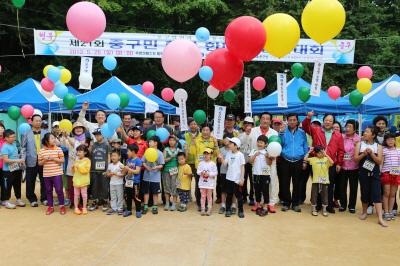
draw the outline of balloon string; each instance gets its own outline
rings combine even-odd
[[[304,103],[305,111],[306,115],[307,114],[306,103]]]
[[[18,35],[20,42],[22,53],[23,57],[25,58],[24,52],[22,44],[22,41],[20,33],[20,29],[19,16],[19,9],[17,9],[17,19],[18,31]]]

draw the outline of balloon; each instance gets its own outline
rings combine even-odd
[[[66,119],[62,119],[59,124],[59,128],[62,132],[63,128],[64,130],[65,128],[68,133],[72,132],[73,126],[70,120]]]
[[[298,89],[298,96],[301,101],[305,103],[306,102],[310,99],[310,88],[306,87],[307,86],[303,86]]]
[[[281,140],[279,136],[273,135],[268,139],[268,144],[273,143],[271,142],[276,142],[280,144],[281,144]]]
[[[106,104],[110,110],[116,110],[120,105],[121,101],[118,95],[114,93],[110,93],[106,98]]]
[[[396,126],[391,126],[390,129],[391,134],[392,133],[396,133],[397,129]]]
[[[195,121],[197,124],[201,124],[205,121],[206,117],[206,113],[202,110],[196,110],[193,115],[193,117]]]
[[[351,92],[349,98],[350,103],[355,107],[357,107],[362,103],[363,99],[363,94],[358,91],[359,90],[355,90]]]
[[[331,99],[336,100],[340,97],[341,93],[341,91],[339,87],[335,86],[331,86],[328,90],[328,95]]]
[[[34,114],[32,115],[39,115],[42,119],[43,116],[41,111],[37,109],[34,109]]]
[[[220,91],[225,91],[231,88],[237,84],[241,79],[243,74],[244,68],[243,62],[237,58],[225,48],[220,48],[213,51],[207,55],[204,61],[204,65],[212,67],[213,72],[213,76],[209,83],[211,85],[215,88]]]
[[[272,157],[278,157],[280,154],[282,150],[282,147],[280,143],[276,142],[272,142],[268,144],[267,151],[269,156]]]
[[[302,26],[306,34],[312,39],[318,43],[322,44],[332,39],[340,33],[345,23],[346,17],[345,11],[341,3],[336,0],[313,0],[308,3],[304,9],[301,18]]]
[[[49,68],[47,72],[48,79],[52,80],[50,81],[56,82],[60,80],[61,76],[61,70],[56,67],[52,66],[54,67]]]
[[[27,123],[22,123],[18,128],[19,132],[21,135],[25,132],[31,129],[31,126]]]
[[[170,88],[164,88],[161,93],[162,98],[166,101],[168,102],[172,100],[174,97],[174,91]]]
[[[158,156],[158,151],[154,148],[149,148],[145,151],[144,155],[146,160],[150,162],[155,162],[157,160]]]
[[[215,89],[211,84],[210,86],[208,86],[207,90],[207,94],[210,98],[214,99],[218,97],[219,93],[219,90]]]
[[[69,82],[70,81],[72,77],[71,72],[67,69],[63,69],[59,70],[61,71],[61,76],[60,81],[65,84]]]
[[[205,42],[209,39],[210,35],[210,33],[208,29],[204,27],[201,27],[197,29],[195,34],[197,39],[201,42]]]
[[[368,66],[363,66],[358,69],[357,74],[358,79],[364,78],[371,79],[373,74],[373,73],[372,69]]]
[[[108,139],[112,137],[114,133],[114,129],[111,128],[108,124],[109,123],[106,123],[102,125],[101,129],[101,133],[104,137],[104,138]]]
[[[168,139],[168,137],[169,133],[167,129],[163,128],[160,128],[156,130],[156,136],[158,136],[159,137],[161,142],[163,142]]]
[[[259,76],[259,77],[254,78],[252,84],[254,88],[258,91],[262,91],[265,87],[266,86],[266,82],[264,78]]]
[[[71,110],[76,106],[77,100],[76,96],[75,95],[71,93],[68,93],[64,96],[63,101],[64,105],[70,110]]]
[[[31,105],[27,104],[23,106],[22,106],[21,111],[22,117],[23,115],[26,119],[27,118],[31,117],[34,113],[34,109]]]
[[[359,79],[356,86],[359,92],[363,93],[361,94],[365,94],[367,93],[371,90],[372,86],[372,82],[368,79],[366,78],[362,78],[360,79]]]
[[[174,94],[174,99],[178,104],[179,102],[179,100],[182,99],[185,101],[187,101],[188,97],[188,95],[186,91],[187,90],[185,90],[181,88],[179,89],[177,89]]]
[[[118,95],[120,99],[120,108],[123,109],[127,107],[129,103],[130,99],[128,94],[124,92],[119,93]]]
[[[68,88],[60,81],[58,82],[57,82],[54,89],[54,93],[58,98],[63,99],[64,97],[68,92]]]
[[[388,83],[386,87],[386,91],[389,96],[393,98],[397,98],[400,94],[400,83],[395,81],[392,81]]]
[[[300,28],[298,23],[292,16],[285,14],[281,13],[277,13],[270,16],[266,18],[263,22],[267,35],[266,42],[264,48],[268,53],[276,57],[281,58],[290,53],[296,46],[300,38]]]
[[[53,68],[53,65],[48,65],[43,69],[43,73],[46,78],[48,77],[47,72],[52,66]]]
[[[48,78],[43,78],[41,81],[41,85],[42,89],[48,92],[51,92],[55,87],[55,83]]]
[[[110,71],[114,70],[117,65],[117,61],[115,57],[113,56],[108,55],[103,58],[103,65],[106,69]]]
[[[249,16],[242,16],[235,19],[230,23],[226,29],[225,34],[225,41],[227,49],[235,56],[239,59],[246,62],[250,61],[254,58],[261,53],[266,42],[266,32],[264,27],[262,23],[257,19],[253,17]]]
[[[206,82],[210,81],[212,79],[213,73],[212,69],[208,66],[204,66],[202,67],[201,67],[199,71],[199,75],[202,80]]]
[[[149,130],[146,135],[146,139],[149,140],[151,137],[156,136],[156,131],[154,130]]]
[[[41,92],[42,95],[47,99],[49,99],[53,97],[54,95],[54,91],[52,91],[48,92],[42,89]]]
[[[100,7],[95,4],[90,2],[83,1],[75,4],[70,7],[66,16],[66,20],[67,26],[72,35],[81,41],[88,43],[93,41],[102,35],[105,29],[106,25],[106,18],[104,13]]]
[[[79,77],[79,81],[84,87],[88,87],[92,84],[93,80],[93,78],[90,74],[86,73],[82,73]]]
[[[29,123],[32,123],[32,119],[28,119],[27,122],[27,123],[31,124]]]
[[[59,70],[65,69],[67,69],[63,66],[57,66],[57,68],[61,69]]]
[[[304,71],[304,67],[300,63],[296,63],[292,65],[291,70],[292,74],[297,78],[301,78],[302,74],[303,76]]]
[[[223,96],[226,102],[227,101],[228,103],[232,103],[234,101],[235,95],[234,91],[230,89],[226,91],[225,91],[223,95]]]
[[[12,2],[17,8],[21,8],[25,3],[25,0],[12,0]]]
[[[12,106],[10,107],[9,107],[7,112],[9,116],[12,120],[18,120],[21,114],[20,108],[16,106]]]
[[[178,39],[171,42],[167,45],[163,51],[161,60],[163,68],[167,75],[173,79],[179,82],[184,82],[190,79],[195,76],[198,72],[202,64],[202,55],[200,50],[195,43],[189,40],[185,39]]]
[[[145,95],[151,95],[154,91],[154,84],[152,83],[153,82],[147,81],[142,84],[142,90]]]
[[[119,128],[122,122],[120,116],[119,116],[116,114],[113,114],[109,115],[107,119],[107,123],[109,126],[111,128],[115,130]]]
[[[168,131],[168,135],[166,139],[164,139],[166,140],[160,143],[164,144],[167,144],[169,140],[170,134]]]

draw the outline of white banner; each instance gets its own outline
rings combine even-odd
[[[194,41],[200,49],[204,58],[208,54],[214,50],[220,48],[226,48],[224,36],[211,36],[207,42],[199,42],[194,35],[155,34],[135,33],[104,33],[97,39],[89,43],[85,43],[78,40],[68,31],[34,30],[35,55],[72,56],[92,56],[103,57],[107,55],[118,57],[160,58],[166,45],[170,42],[177,39],[186,39]],[[336,63],[351,64],[354,62],[355,44],[355,40],[331,40],[321,45],[310,39],[300,39],[294,50],[282,58],[277,58],[269,54],[264,50],[255,58],[251,61],[302,62],[311,63],[318,61],[329,63]]]
[[[93,58],[87,57],[81,57],[81,61],[80,74],[86,73],[90,74],[91,77],[92,75],[92,70],[93,62]],[[80,82],[79,87],[80,89],[89,90],[91,90],[91,85],[87,87],[83,86]]]
[[[286,81],[287,83],[286,74],[281,73],[277,73],[277,85],[278,103],[278,107],[283,107],[287,108],[287,88]]]
[[[223,106],[215,105],[214,118],[214,129],[213,136],[220,140],[224,139],[223,138],[224,130],[225,117],[226,111],[226,106]]]
[[[310,95],[320,97],[320,93],[322,81],[323,76],[324,64],[323,62],[315,62],[314,67],[313,75],[312,80],[310,91]]]
[[[243,79],[245,80],[244,87],[244,113],[248,114],[252,112],[251,109],[251,85],[250,78],[246,77]]]
[[[188,131],[187,116],[186,104],[186,100],[181,98],[179,99],[180,117],[180,130],[183,131]]]

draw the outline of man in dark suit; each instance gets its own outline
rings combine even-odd
[[[155,124],[152,125],[146,128],[143,135],[145,138],[148,132],[148,131],[152,130],[156,131],[158,128],[162,128],[163,127],[167,129],[171,136],[172,134],[173,136],[173,129],[164,123],[164,115],[163,111],[159,110],[157,110],[154,114],[154,118]]]

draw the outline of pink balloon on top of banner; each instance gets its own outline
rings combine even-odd
[[[48,78],[43,78],[41,81],[41,85],[42,89],[48,92],[51,92],[55,87],[55,83]]]
[[[164,100],[168,102],[172,100],[174,97],[174,91],[170,88],[164,88],[161,93],[161,95],[163,99]]]
[[[328,95],[331,99],[336,100],[340,97],[341,93],[341,89],[339,87],[335,86],[331,86],[328,90]]]
[[[23,115],[26,119],[27,118],[31,117],[34,113],[34,109],[31,105],[27,104],[23,106],[22,106],[21,111],[22,117]]]
[[[368,66],[363,66],[358,69],[357,74],[358,79],[364,78],[371,79],[373,75],[373,70]]]
[[[254,88],[258,91],[262,91],[265,87],[266,86],[266,82],[264,78],[259,76],[255,78],[254,77],[252,84]]]
[[[147,95],[151,95],[154,91],[154,84],[152,82],[148,81],[147,81],[142,84],[142,89],[143,93]]]

